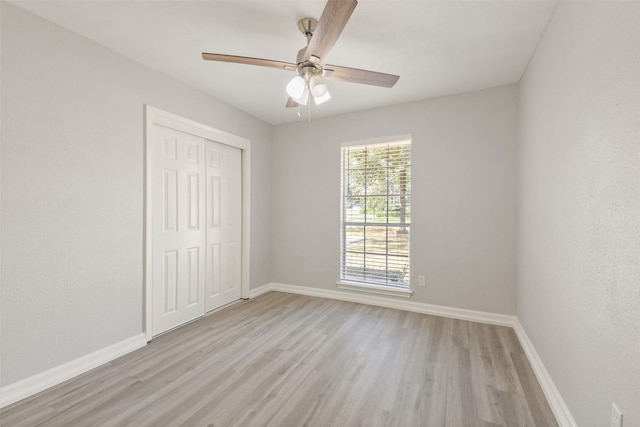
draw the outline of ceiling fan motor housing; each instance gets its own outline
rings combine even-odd
[[[323,67],[318,63],[311,61],[306,61],[298,64],[297,68],[298,74],[306,79],[308,79],[316,75],[323,75]]]

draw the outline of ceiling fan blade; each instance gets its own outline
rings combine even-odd
[[[209,53],[202,53],[203,60],[207,60],[252,65],[289,70],[296,70],[296,64],[280,61],[265,59],[249,57],[229,55]]]
[[[357,0],[328,0],[309,43],[305,53],[305,60],[310,60],[311,56],[317,57],[322,65],[324,64],[326,55],[330,52],[347,23],[357,4]]]
[[[400,76],[383,73],[365,70],[346,67],[330,65],[326,65],[324,68],[326,78],[338,81],[364,84],[392,88],[398,80]]]
[[[286,104],[286,108],[298,107],[297,106],[299,105],[293,98],[289,97],[287,102]]]

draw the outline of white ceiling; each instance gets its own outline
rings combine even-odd
[[[163,1],[121,1],[107,0],[79,1],[16,1],[12,3],[80,34],[124,55],[186,83],[272,124],[299,121],[295,109],[286,109],[285,85],[294,76],[293,72],[254,66],[205,61],[200,58],[202,52],[240,55],[294,62],[297,51],[305,45],[305,39],[297,28],[297,21],[305,16],[320,17],[326,1],[197,1],[185,0]],[[332,81],[328,84],[332,97],[330,101],[312,109],[312,117],[326,116],[514,83],[519,80],[556,5],[556,1],[428,1],[360,0],[349,22],[328,58],[327,63],[400,75],[398,83],[391,89]]]

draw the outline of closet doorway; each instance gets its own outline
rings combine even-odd
[[[147,106],[146,151],[146,244],[145,263],[146,329],[147,339],[191,321],[217,308],[247,296],[248,292],[248,187],[248,141],[175,115]]]

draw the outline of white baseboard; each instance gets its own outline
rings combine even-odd
[[[512,327],[515,320],[514,316],[457,308],[397,299],[372,295],[316,288],[278,283],[269,283],[258,288],[251,290],[250,297],[251,298],[269,291],[277,291],[339,300],[397,309],[425,314],[470,321],[506,326]]]
[[[0,408],[4,407],[42,391],[115,359],[121,356],[145,346],[147,343],[145,334],[141,333],[132,337],[45,371],[24,379],[15,383],[0,388]]]
[[[250,299],[270,291],[275,291],[340,300],[384,307],[463,320],[506,326],[513,328],[529,361],[560,427],[577,427],[577,424],[561,396],[551,377],[519,321],[517,317],[513,316],[463,309],[376,296],[370,295],[345,292],[278,283],[270,283],[251,290]]]
[[[254,289],[250,289],[249,293],[249,297],[250,299],[271,291],[270,284],[266,284]]]
[[[516,317],[513,328],[526,356],[529,361],[548,402],[553,412],[560,427],[577,427],[577,424],[569,410],[556,386],[529,338],[519,320]]]

